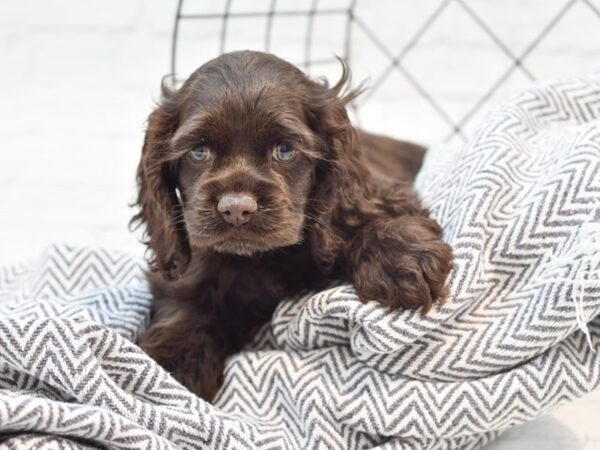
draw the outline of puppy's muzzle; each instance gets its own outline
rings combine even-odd
[[[219,200],[217,205],[217,209],[225,221],[237,227],[249,222],[258,209],[258,206],[256,200],[248,194],[234,193],[229,193],[222,196]]]

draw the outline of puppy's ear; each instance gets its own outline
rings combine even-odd
[[[312,83],[312,95],[308,95],[305,113],[314,132],[320,138],[321,156],[315,171],[315,181],[309,206],[310,215],[315,218],[308,227],[314,259],[325,272],[333,266],[345,245],[345,239],[352,230],[364,222],[365,218],[374,212],[372,202],[375,197],[370,176],[363,163],[356,144],[356,133],[349,120],[346,108],[362,91],[360,87],[354,90],[347,90],[350,74],[346,64],[340,59],[342,66],[342,77],[331,89],[326,83]]]
[[[136,204],[140,210],[132,219],[131,224],[135,226],[145,225],[145,243],[150,251],[149,262],[152,271],[161,271],[166,278],[171,279],[181,276],[189,264],[190,254],[187,235],[182,216],[182,206],[177,195],[177,163],[168,158],[170,139],[178,127],[178,108],[174,93],[163,80],[161,101],[158,107],[150,114],[140,160],[137,171],[137,180],[138,194]]]

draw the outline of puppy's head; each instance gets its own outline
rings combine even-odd
[[[352,146],[353,134],[344,106],[356,93],[339,96],[349,76],[345,66],[341,80],[333,87],[311,80],[292,65],[272,55],[256,52],[245,51],[225,54],[203,65],[175,92],[164,86],[160,104],[150,116],[137,176],[139,213],[133,219],[146,224],[149,245],[153,254],[152,267],[171,277],[184,272],[194,248],[208,247],[218,252],[242,255],[250,255],[297,244],[311,231],[321,228],[320,237],[329,226],[325,217],[333,208],[331,197],[341,185],[333,181],[336,176],[353,176],[339,171]]]

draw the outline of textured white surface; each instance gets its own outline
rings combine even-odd
[[[127,231],[127,223],[131,214],[128,204],[133,198],[135,169],[143,136],[144,122],[157,95],[160,80],[168,65],[170,38],[174,2],[166,1],[150,4],[140,1],[125,2],[115,1],[80,2],[64,0],[60,2],[3,2],[0,6],[0,96],[2,103],[0,126],[0,214],[2,221],[0,236],[1,261],[9,261],[18,256],[32,256],[50,241],[93,242],[139,252],[139,246]]]
[[[170,43],[175,1],[109,0],[79,2],[75,0],[0,2],[0,263],[36,255],[48,242],[59,240],[116,247],[140,254],[142,249],[127,229],[134,189],[133,178],[143,134],[144,122],[157,96],[161,76],[169,70]],[[447,9],[406,59],[406,64],[452,113],[463,114],[508,61],[455,3]],[[600,63],[600,23],[590,10],[600,8],[600,0],[577,1],[526,61],[537,78],[586,72]],[[600,392],[564,406],[533,423],[515,428],[490,447],[494,449],[600,449]],[[367,103],[361,116],[367,128],[431,143],[444,138],[446,125],[400,75],[395,72]],[[571,2],[556,0],[509,0],[502,2],[474,0],[467,2],[518,55],[556,12]],[[383,31],[387,46],[397,50],[439,1],[418,1],[358,2],[366,21]],[[385,61],[377,48],[356,46],[356,79],[376,78]],[[215,22],[194,30],[203,37],[202,45],[185,52],[193,67],[214,54],[219,24]],[[517,71],[490,101],[493,105],[528,81]],[[239,37],[227,47],[250,46],[253,27],[233,25]],[[291,58],[303,50],[281,42],[272,49]],[[334,47],[335,32],[322,35],[318,49]],[[289,27],[284,23],[276,25],[289,37]]]

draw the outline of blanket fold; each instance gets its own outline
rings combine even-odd
[[[463,146],[440,145],[429,150],[415,187],[443,229],[456,261],[449,283],[450,298],[425,317],[414,311],[389,311],[374,302],[361,304],[351,286],[340,286],[299,299],[284,300],[247,349],[228,360],[223,386],[213,406],[191,394],[133,344],[148,323],[151,298],[144,280],[144,261],[116,251],[59,244],[51,246],[37,262],[0,268],[0,441],[8,448],[122,449],[233,448],[284,448],[479,449],[509,427],[533,419],[564,402],[590,392],[600,384],[600,188],[600,74],[539,83],[523,91],[492,112]]]

